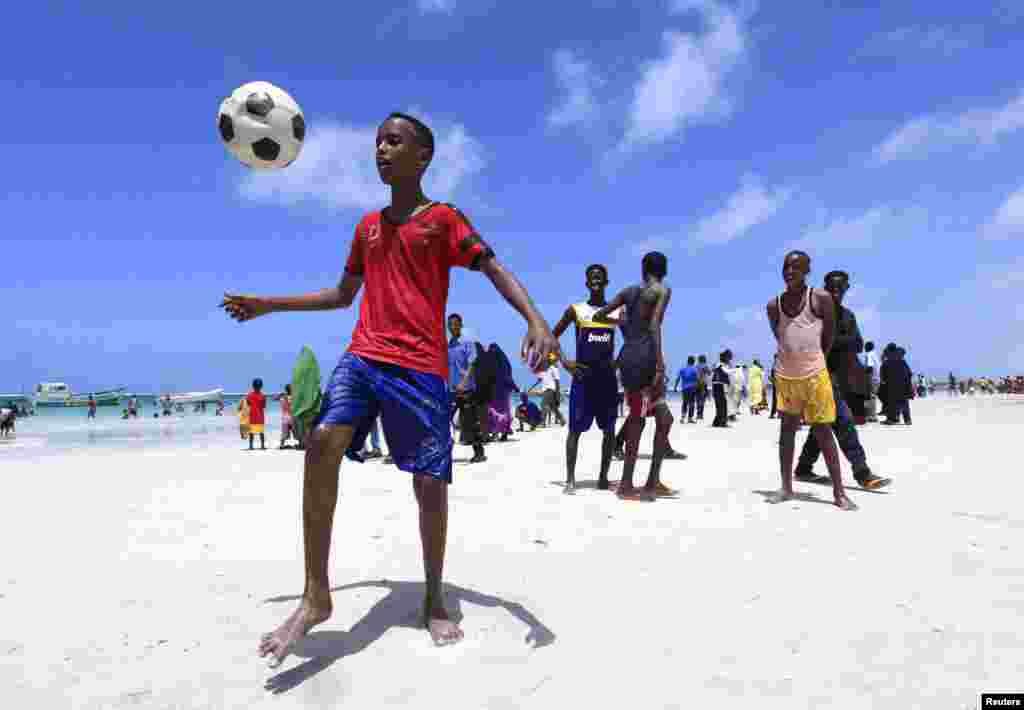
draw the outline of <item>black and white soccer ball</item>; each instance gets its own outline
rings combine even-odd
[[[300,107],[288,93],[276,86],[267,82],[256,81],[245,84],[237,89],[221,103],[217,118],[219,134],[228,150],[240,161],[250,167],[260,169],[280,169],[289,165],[297,159],[302,147],[306,131],[305,121]]]

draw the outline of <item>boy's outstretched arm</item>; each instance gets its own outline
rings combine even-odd
[[[337,286],[298,296],[268,297],[225,294],[220,306],[235,320],[242,322],[273,312],[290,311],[307,311],[330,310],[351,306],[363,283],[363,277],[345,272]]]
[[[610,318],[609,315],[625,305],[625,299],[626,291],[621,291],[606,305],[595,312],[592,318],[595,322],[601,322],[616,325],[620,324],[623,320]]]
[[[485,259],[478,268],[484,273],[507,302],[520,313],[527,322],[528,330],[522,344],[521,357],[525,358],[531,351],[536,361],[529,364],[533,366],[547,365],[550,353],[559,353],[559,346],[548,325],[537,309],[523,286],[514,275],[502,266],[495,257]]]

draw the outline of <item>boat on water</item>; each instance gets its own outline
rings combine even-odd
[[[224,395],[224,388],[217,388],[212,390],[200,392],[172,393],[163,395],[159,398],[161,402],[169,400],[172,405],[182,404],[191,404],[207,402],[216,402],[222,400]]]
[[[122,398],[127,396],[124,391],[125,387],[117,389],[91,393],[84,396],[76,395],[68,399],[65,406],[76,407],[81,407],[88,406],[90,398],[94,399],[98,406],[119,406]]]
[[[88,406],[90,396],[96,401],[97,406],[117,406],[124,395],[125,388],[92,392],[86,395],[76,395],[66,383],[60,382],[45,382],[37,384],[33,399],[35,407],[70,406]]]

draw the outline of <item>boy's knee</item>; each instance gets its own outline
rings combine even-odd
[[[418,505],[424,512],[437,512],[442,510],[447,501],[447,488],[448,484],[444,481],[431,476],[414,474],[412,482]]]

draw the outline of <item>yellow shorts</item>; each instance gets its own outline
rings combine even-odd
[[[264,424],[248,424],[248,433],[253,434],[259,434],[264,433]]]
[[[818,373],[804,379],[789,379],[776,374],[776,385],[778,410],[789,415],[802,417],[803,421],[809,425],[834,423],[836,419],[836,407],[833,395],[831,379],[826,368]]]

